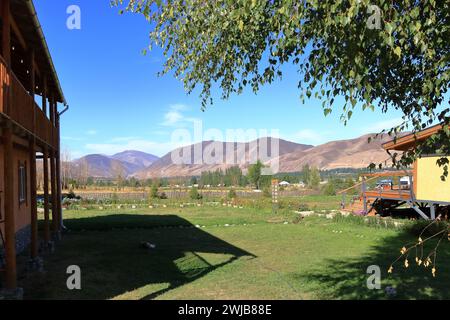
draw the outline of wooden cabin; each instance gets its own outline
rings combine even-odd
[[[373,173],[363,175],[362,190],[360,199],[352,204],[349,208],[353,211],[358,211],[363,214],[373,214],[377,213],[382,215],[389,214],[391,210],[395,209],[401,206],[411,208],[424,219],[435,219],[439,212],[448,212],[450,205],[450,176],[444,182],[441,178],[444,169],[438,165],[437,161],[443,157],[447,157],[449,155],[431,154],[425,155],[415,161],[411,170],[404,170]],[[383,144],[384,150],[400,153],[413,149],[418,144],[428,139],[442,129],[442,125],[437,125],[415,134],[410,134],[399,138],[395,141],[391,141]],[[375,179],[383,179],[392,183],[379,184],[376,188],[368,188],[368,182]]]
[[[1,36],[0,47],[0,181],[0,288],[4,291],[14,291],[17,287],[16,278],[16,255],[29,248],[30,261],[39,260],[39,250],[49,246],[55,238],[59,237],[62,225],[61,208],[60,167],[60,128],[59,123],[60,115],[67,109],[67,105],[32,1],[14,0],[0,0],[0,32]],[[37,165],[43,166],[44,178],[44,217],[43,232],[38,232],[37,217],[36,180]]]

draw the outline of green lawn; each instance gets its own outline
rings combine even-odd
[[[45,257],[46,273],[37,275],[33,274],[21,279],[21,285],[25,291],[25,298],[44,299],[345,299],[388,298],[384,291],[385,286],[396,286],[398,298],[450,298],[450,250],[447,240],[441,247],[438,257],[438,269],[437,278],[432,278],[430,270],[419,269],[413,266],[407,269],[399,265],[389,278],[386,271],[390,263],[396,258],[400,248],[414,238],[404,231],[371,227],[352,223],[340,222],[317,217],[305,218],[297,224],[291,223],[296,215],[287,213],[275,215],[268,211],[222,207],[205,207],[196,208],[171,208],[103,211],[98,210],[72,211],[65,212],[66,225],[71,229],[57,245],[56,253]],[[66,268],[70,265],[80,265],[82,272],[82,291],[69,291],[66,287]],[[368,290],[366,286],[366,268],[372,264],[380,265],[382,272],[382,290]],[[141,241],[147,241],[156,245],[156,249],[148,250],[140,247]]]

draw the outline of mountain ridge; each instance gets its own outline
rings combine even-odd
[[[237,165],[245,172],[253,161],[249,161],[252,155],[264,152],[264,146],[268,144],[264,165],[269,166],[278,160],[279,166],[279,172],[295,172],[300,171],[304,165],[315,166],[322,170],[328,170],[342,168],[362,169],[373,163],[382,163],[389,162],[389,156],[382,147],[382,143],[391,140],[387,136],[375,138],[375,134],[367,134],[356,138],[332,141],[316,146],[298,143],[276,138],[267,137],[248,142],[203,141],[198,143],[175,149],[161,157],[140,151],[128,150],[110,156],[97,154],[92,154],[76,160],[72,163],[78,166],[87,161],[89,176],[100,178],[116,178],[119,174],[123,177],[133,177],[138,179],[198,176],[205,171],[223,170]],[[279,155],[274,155],[271,151],[271,144],[279,142]],[[368,142],[368,137],[372,137],[372,143]],[[174,163],[174,159],[184,161]]]

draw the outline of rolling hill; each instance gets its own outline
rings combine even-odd
[[[82,172],[85,171],[87,176],[98,178],[113,178],[118,176],[119,174],[124,177],[128,176],[151,165],[155,161],[159,159],[159,158],[153,155],[139,151],[129,150],[109,156],[98,154],[91,154],[83,157],[72,162],[72,166],[77,170]]]

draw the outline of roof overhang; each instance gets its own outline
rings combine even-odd
[[[54,66],[48,46],[32,0],[11,0],[11,14],[14,20],[21,32],[27,45],[31,45],[34,50],[36,63],[40,68],[40,72],[45,74],[47,77],[47,86],[53,93],[57,102],[67,104]]]
[[[419,132],[403,136],[391,141],[387,142],[382,145],[385,150],[390,150],[405,151],[410,150],[416,147],[420,143],[426,140],[430,137],[438,132],[443,128],[442,125],[438,125],[431,127]]]

